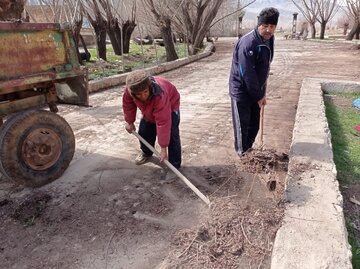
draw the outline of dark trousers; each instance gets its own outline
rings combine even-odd
[[[177,111],[172,113],[172,123],[171,128],[170,143],[168,147],[168,159],[171,164],[176,168],[180,168],[181,164],[181,145],[179,129],[180,117],[180,113],[181,112]],[[147,142],[153,146],[155,145],[156,138],[157,132],[156,128],[156,124],[147,122],[143,119],[141,119],[139,127],[139,135],[143,137]],[[152,156],[153,152],[149,149],[144,144],[140,142],[140,146],[143,153],[147,156]]]
[[[256,137],[259,130],[260,110],[260,106],[256,103],[250,104],[247,102],[232,100],[232,114],[234,133],[234,144],[236,152],[240,155],[245,152],[252,147]]]

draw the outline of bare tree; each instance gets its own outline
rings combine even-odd
[[[97,1],[98,0],[89,0],[85,1],[81,1],[82,7],[87,17],[95,32],[98,52],[98,57],[106,61],[107,60],[106,53],[106,38],[107,22],[104,18],[104,16]]]
[[[189,54],[195,54],[203,47],[203,43],[204,37],[210,32],[210,28],[227,17],[237,13],[240,17],[242,11],[249,5],[255,2],[255,0],[238,0],[238,4],[234,11],[227,14],[218,19],[214,22],[219,10],[226,1],[224,0],[183,0],[182,11],[183,16],[182,21],[185,26],[186,31],[189,33],[189,40],[190,44],[189,49]]]
[[[0,20],[13,20],[11,19],[21,20],[24,9],[25,3],[26,5],[26,0],[1,0],[0,3]]]
[[[304,21],[306,22],[302,22],[301,24],[299,36],[304,40],[308,39],[307,38],[308,32],[308,22]]]
[[[68,14],[74,12],[74,9],[70,9],[67,5],[69,4],[72,5],[74,0],[39,0],[35,3],[31,4],[31,0],[25,9],[26,11],[31,17],[34,22],[38,22],[38,20],[42,22],[45,21],[51,23],[59,23],[66,22],[70,23],[70,16],[72,19],[72,15]],[[38,9],[36,7],[36,11],[32,7],[34,6],[40,8],[43,18],[37,18],[35,14]]]
[[[131,19],[127,19],[122,25],[123,41],[123,52],[125,53],[129,53],[130,47],[131,36],[136,26],[135,17],[135,11],[133,10]]]
[[[343,25],[343,35],[347,35],[347,33],[349,26],[349,22],[344,22]]]
[[[107,32],[109,36],[113,48],[116,55],[121,55],[124,53],[129,53],[130,43],[130,37],[136,26],[135,22],[136,0],[132,5],[129,18],[124,22],[122,18],[124,16],[121,11],[122,11],[122,7],[126,7],[124,1],[103,0],[99,0],[99,2],[105,12],[107,23]]]
[[[316,33],[316,29],[315,25],[317,20],[316,19],[318,15],[319,11],[318,6],[318,1],[316,0],[292,0],[293,4],[297,7],[304,17],[306,21],[310,24],[311,32],[311,38],[315,39]]]
[[[342,27],[343,29],[343,34],[345,37],[348,33],[348,32],[350,25],[350,21],[348,12],[345,9],[344,13],[346,13],[343,16],[339,17],[336,23],[337,25]]]
[[[223,4],[224,0],[184,0],[182,7],[183,19],[184,23],[189,34],[189,39],[190,43],[189,52],[190,55],[196,54],[203,46],[203,41],[209,30],[212,22],[216,16],[218,11],[222,4]]]
[[[196,54],[203,46],[203,40],[208,35],[212,22],[216,16],[219,9],[225,0],[175,0],[171,1],[157,0],[142,0],[148,3],[152,12],[156,11],[158,13],[154,15],[156,21],[162,31],[170,26],[171,30],[174,30],[180,38],[188,42],[188,51],[190,55]],[[174,38],[168,33],[169,44],[171,48],[170,40]],[[167,43],[165,43],[165,47],[167,47]]]
[[[347,36],[346,38],[347,40],[351,40],[355,37],[357,39],[359,39],[360,31],[360,0],[345,0],[346,5],[347,9],[347,13],[352,21],[353,21],[353,25],[351,30]]]
[[[4,1],[0,1],[0,20],[5,20],[5,16],[8,11],[9,10],[11,5],[10,0],[2,0]]]
[[[219,23],[225,22],[226,18],[231,16],[232,17],[232,21],[236,21],[236,26],[237,36],[239,37],[243,35],[240,33],[242,21],[245,14],[245,8],[247,7],[256,1],[257,0],[252,0],[246,3],[241,2],[243,1],[238,0],[237,5],[237,9],[233,10],[234,9],[231,5],[226,7],[225,10],[227,10],[226,14],[217,14],[217,16],[210,26],[210,28],[212,28]],[[228,12],[228,8],[231,8],[232,12]]]
[[[156,24],[159,28],[162,36],[166,52],[166,61],[172,61],[178,59],[178,56],[175,48],[173,34],[171,26],[172,22],[170,15],[168,15],[168,10],[169,10],[168,6],[161,1],[157,1],[156,3],[152,0],[142,0],[144,4],[148,7],[152,14],[156,22]]]
[[[158,26],[163,37],[167,54],[167,60],[171,59],[175,59],[175,49],[173,43],[173,32],[181,39],[188,43],[188,54],[193,55],[200,51],[203,47],[203,41],[208,34],[209,36],[210,28],[218,22],[231,15],[237,12],[238,14],[244,7],[243,0],[238,0],[240,8],[229,14],[225,15],[218,19],[215,23],[213,22],[223,4],[227,0],[174,0],[170,1],[160,0],[142,0],[151,11],[155,19],[155,23]],[[256,0],[244,0],[252,4]],[[141,19],[143,21],[148,18],[143,15]],[[165,39],[163,35],[167,36]]]
[[[233,35],[233,32],[236,27],[235,22],[239,19],[237,18],[239,14],[235,14],[228,15],[229,13],[233,13],[233,6],[227,5],[224,4],[219,10],[216,17],[215,17],[214,21],[210,27],[209,36],[210,37],[215,34],[215,35],[219,35],[216,33],[223,33],[229,35]],[[228,19],[224,18],[228,17]]]
[[[83,23],[83,16],[84,12],[83,7],[81,4],[80,0],[64,0],[63,5],[64,12],[66,20],[71,24],[72,30],[74,35],[74,39],[79,53],[79,46],[80,40],[85,51],[86,55],[90,55],[90,54],[87,49],[87,47],[81,35],[81,31]],[[79,62],[82,62],[80,55],[78,52]],[[88,56],[86,59],[89,60]]]
[[[316,19],[320,24],[320,39],[324,39],[326,27],[327,23],[333,18],[339,9],[338,1],[336,0],[316,0],[317,4],[317,7],[318,11]]]
[[[38,3],[45,19],[48,22],[64,23],[65,22],[71,24],[72,31],[77,48],[79,48],[79,42],[81,38],[80,32],[82,27],[83,21],[83,12],[80,0],[39,0]],[[26,11],[36,23],[36,18],[32,13],[32,9],[26,6]],[[85,43],[83,41],[84,50],[88,53]],[[78,54],[79,60],[81,62],[80,54]]]

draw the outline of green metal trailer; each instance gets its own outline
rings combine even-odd
[[[67,104],[88,106],[88,94],[87,71],[81,67],[71,27],[65,24],[50,23],[0,22],[0,162],[0,172],[7,178],[31,186],[40,186],[59,178],[67,168],[72,160],[75,149],[75,138],[71,128],[64,118],[58,115],[58,104]]]

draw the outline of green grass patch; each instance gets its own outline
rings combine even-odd
[[[331,137],[333,146],[334,160],[338,173],[338,180],[343,183],[353,183],[360,182],[360,138],[357,131],[353,127],[360,124],[360,114],[358,110],[351,106],[338,106],[325,98],[326,110],[326,114],[331,132]],[[348,97],[350,104],[353,99],[360,97],[360,94],[344,95],[343,93],[342,97]]]
[[[107,62],[97,59],[97,54],[96,49],[89,49],[91,56],[91,62],[85,62],[85,66],[89,69],[89,80],[97,79],[127,72],[137,69],[144,68],[156,65],[162,63],[166,62],[166,53],[165,48],[158,45],[145,45],[143,46],[132,43],[130,46],[129,53],[122,56],[116,55],[115,54],[111,45],[107,45],[106,56],[107,54]],[[176,49],[179,58],[183,58],[187,56],[185,44],[181,43],[175,43]]]
[[[332,146],[333,146],[334,161],[338,172],[337,177],[341,185],[356,184],[360,184],[360,133],[354,129],[354,126],[360,125],[360,111],[350,105],[355,98],[360,98],[360,93],[347,93],[345,94],[337,94],[336,96],[328,97],[330,96],[325,97],[326,113],[331,133]],[[347,228],[349,235],[349,242],[352,247],[352,264],[354,269],[360,269],[360,253],[359,238],[356,240],[356,233],[350,224],[353,216],[346,216],[347,220]]]
[[[360,247],[355,237],[355,233],[352,227],[350,227],[347,224],[349,236],[349,242],[352,247],[352,261],[353,269],[360,269]]]

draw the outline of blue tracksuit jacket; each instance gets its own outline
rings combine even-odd
[[[238,102],[245,102],[250,105],[260,100],[265,95],[266,85],[266,81],[269,73],[271,60],[272,62],[274,47],[274,36],[266,43],[264,42],[259,34],[256,28],[239,39],[235,45],[231,69],[229,81],[229,93],[232,99]]]

